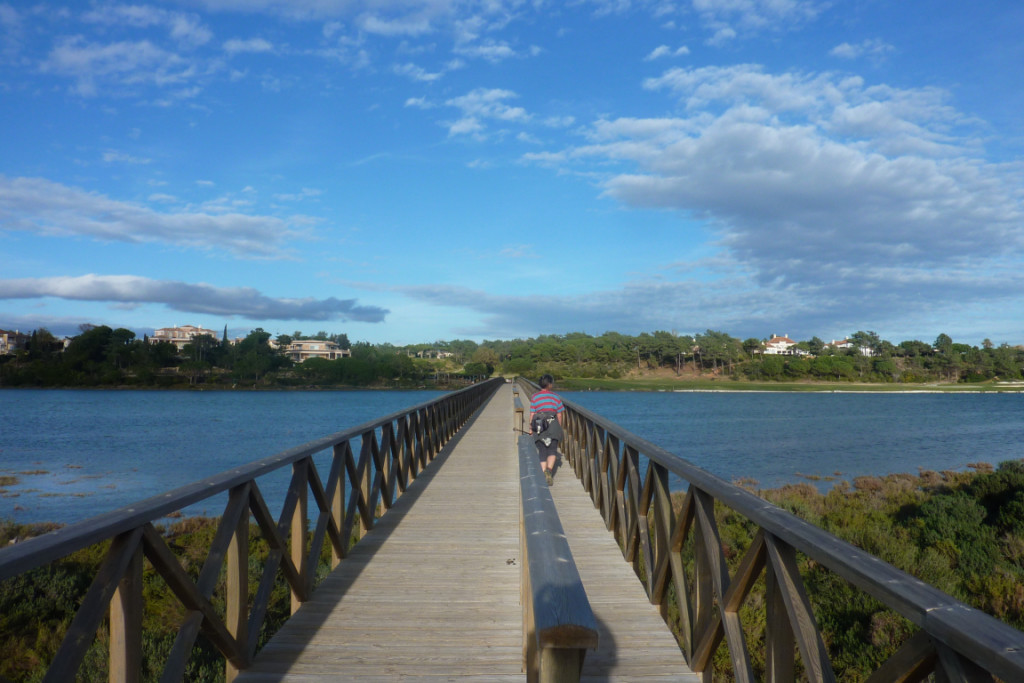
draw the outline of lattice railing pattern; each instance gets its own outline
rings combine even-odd
[[[909,620],[918,630],[870,678],[871,683],[926,680],[932,675],[936,681],[1024,681],[1024,633],[968,606],[871,555],[567,400],[563,453],[643,583],[652,604],[658,605],[679,635],[683,652],[692,669],[712,681],[712,659],[724,641],[736,682],[755,681],[749,645],[740,620],[740,609],[761,577],[765,584],[764,679],[773,683],[790,683],[795,680],[828,681],[837,680],[798,566],[798,553],[821,565]],[[744,516],[757,526],[757,535],[730,576],[714,512],[716,502]],[[679,477],[688,485],[681,510],[674,511],[669,491],[669,474]],[[538,388],[520,378],[526,396]]]
[[[490,380],[167,493],[0,550],[0,582],[93,545],[110,540],[110,546],[43,680],[58,683],[72,681],[109,613],[110,680],[131,683],[141,679],[144,557],[162,578],[184,608],[186,614],[160,679],[165,682],[182,681],[195,643],[201,633],[224,657],[229,682],[252,661],[275,584],[282,576],[290,589],[293,613],[313,592],[317,566],[325,545],[329,542],[334,566],[345,558],[352,540],[372,528],[379,514],[384,514],[442,448],[499,387],[503,380]],[[207,556],[195,581],[153,524],[172,513],[227,491],[228,499]],[[292,472],[280,514],[275,518],[268,508],[256,478],[287,466]],[[253,601],[249,597],[249,533],[254,522],[268,548]],[[328,450],[332,455],[327,479],[322,479],[313,457]],[[223,587],[223,609],[216,608],[213,598],[219,584]]]

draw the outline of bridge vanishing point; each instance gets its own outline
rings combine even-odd
[[[1024,681],[1023,634],[568,401],[562,463],[552,487],[545,486],[532,442],[521,434],[532,383],[491,380],[98,517],[0,549],[0,582],[100,542],[111,545],[43,680],[75,681],[89,648],[100,638],[109,649],[109,680],[130,683],[142,680],[143,571],[159,573],[187,613],[159,680],[183,682],[197,638],[206,638],[224,656],[226,680],[251,683],[363,680],[396,681],[714,681],[716,652],[728,650],[728,678],[740,681],[837,680],[798,567],[798,554],[826,567],[910,621],[916,631],[871,676],[869,681]],[[228,501],[201,571],[188,573],[154,524],[173,512],[226,491]],[[755,523],[759,531],[730,575],[715,521],[715,505],[724,505]],[[256,478],[289,466],[292,474],[279,517],[271,516]],[[264,630],[274,585],[283,581],[291,593],[291,617],[267,640]],[[752,639],[740,620],[740,607],[759,589],[758,608],[765,613],[763,635]],[[673,508],[667,485],[670,471],[689,485],[681,508]],[[762,648],[762,665],[754,667],[750,647]],[[329,453],[325,479],[316,466]]]

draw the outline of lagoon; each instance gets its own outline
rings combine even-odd
[[[755,392],[565,392],[565,396],[671,452],[727,480],[752,479],[763,489],[811,479],[822,491],[832,487],[833,481],[923,470],[962,470],[976,462],[996,463],[1024,457],[1024,393],[968,393]]]
[[[0,519],[70,523],[128,504],[437,397],[438,391],[309,391],[253,392],[42,390],[0,390],[0,476],[14,476],[19,481],[0,494]],[[831,486],[827,479],[849,480],[856,476],[964,468],[977,461],[994,463],[1024,457],[1024,394],[776,393],[564,392],[564,396],[656,444],[728,480],[753,479],[766,488],[819,476],[818,487]],[[220,514],[219,506],[189,508],[191,514]]]

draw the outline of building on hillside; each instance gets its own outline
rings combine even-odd
[[[216,331],[200,327],[202,326],[185,325],[178,327],[161,328],[156,330],[149,340],[152,343],[165,342],[169,342],[174,344],[179,352],[197,336],[208,335],[220,340],[220,334]]]
[[[766,355],[809,355],[807,351],[801,349],[796,346],[797,342],[791,339],[786,335],[779,336],[774,334],[766,343],[764,353]]]
[[[312,339],[313,340],[293,340],[283,352],[294,362],[299,363],[311,358],[320,358],[331,360],[351,356],[351,349],[341,349],[336,342]]]
[[[425,349],[427,350],[422,350],[415,353],[415,357],[427,359],[444,359],[453,357],[454,353],[437,349]]]
[[[26,345],[31,339],[31,335],[22,333],[19,331],[0,330],[0,355],[9,355],[14,354],[18,349],[24,349]]]
[[[830,342],[825,344],[825,347],[839,351],[843,351],[857,347],[848,339],[844,339],[839,341],[833,340]],[[874,356],[878,355],[874,348],[868,347],[859,347],[859,352],[865,356]]]

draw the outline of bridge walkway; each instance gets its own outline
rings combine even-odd
[[[571,551],[598,624],[600,647],[596,652],[588,652],[584,664],[581,681],[676,681],[682,683],[699,683],[702,679],[688,668],[677,643],[655,606],[650,604],[642,584],[626,561],[613,535],[608,531],[600,514],[570,467],[557,468],[551,491]]]
[[[327,681],[524,681],[522,666],[522,609],[520,604],[519,479],[511,387],[506,385],[417,479],[306,602],[258,654],[253,665],[235,679],[241,683],[319,683]],[[583,680],[689,680],[679,649],[656,609],[648,603],[641,586],[583,490],[568,469],[564,469],[554,484],[555,500],[601,631],[601,649],[587,654]]]

